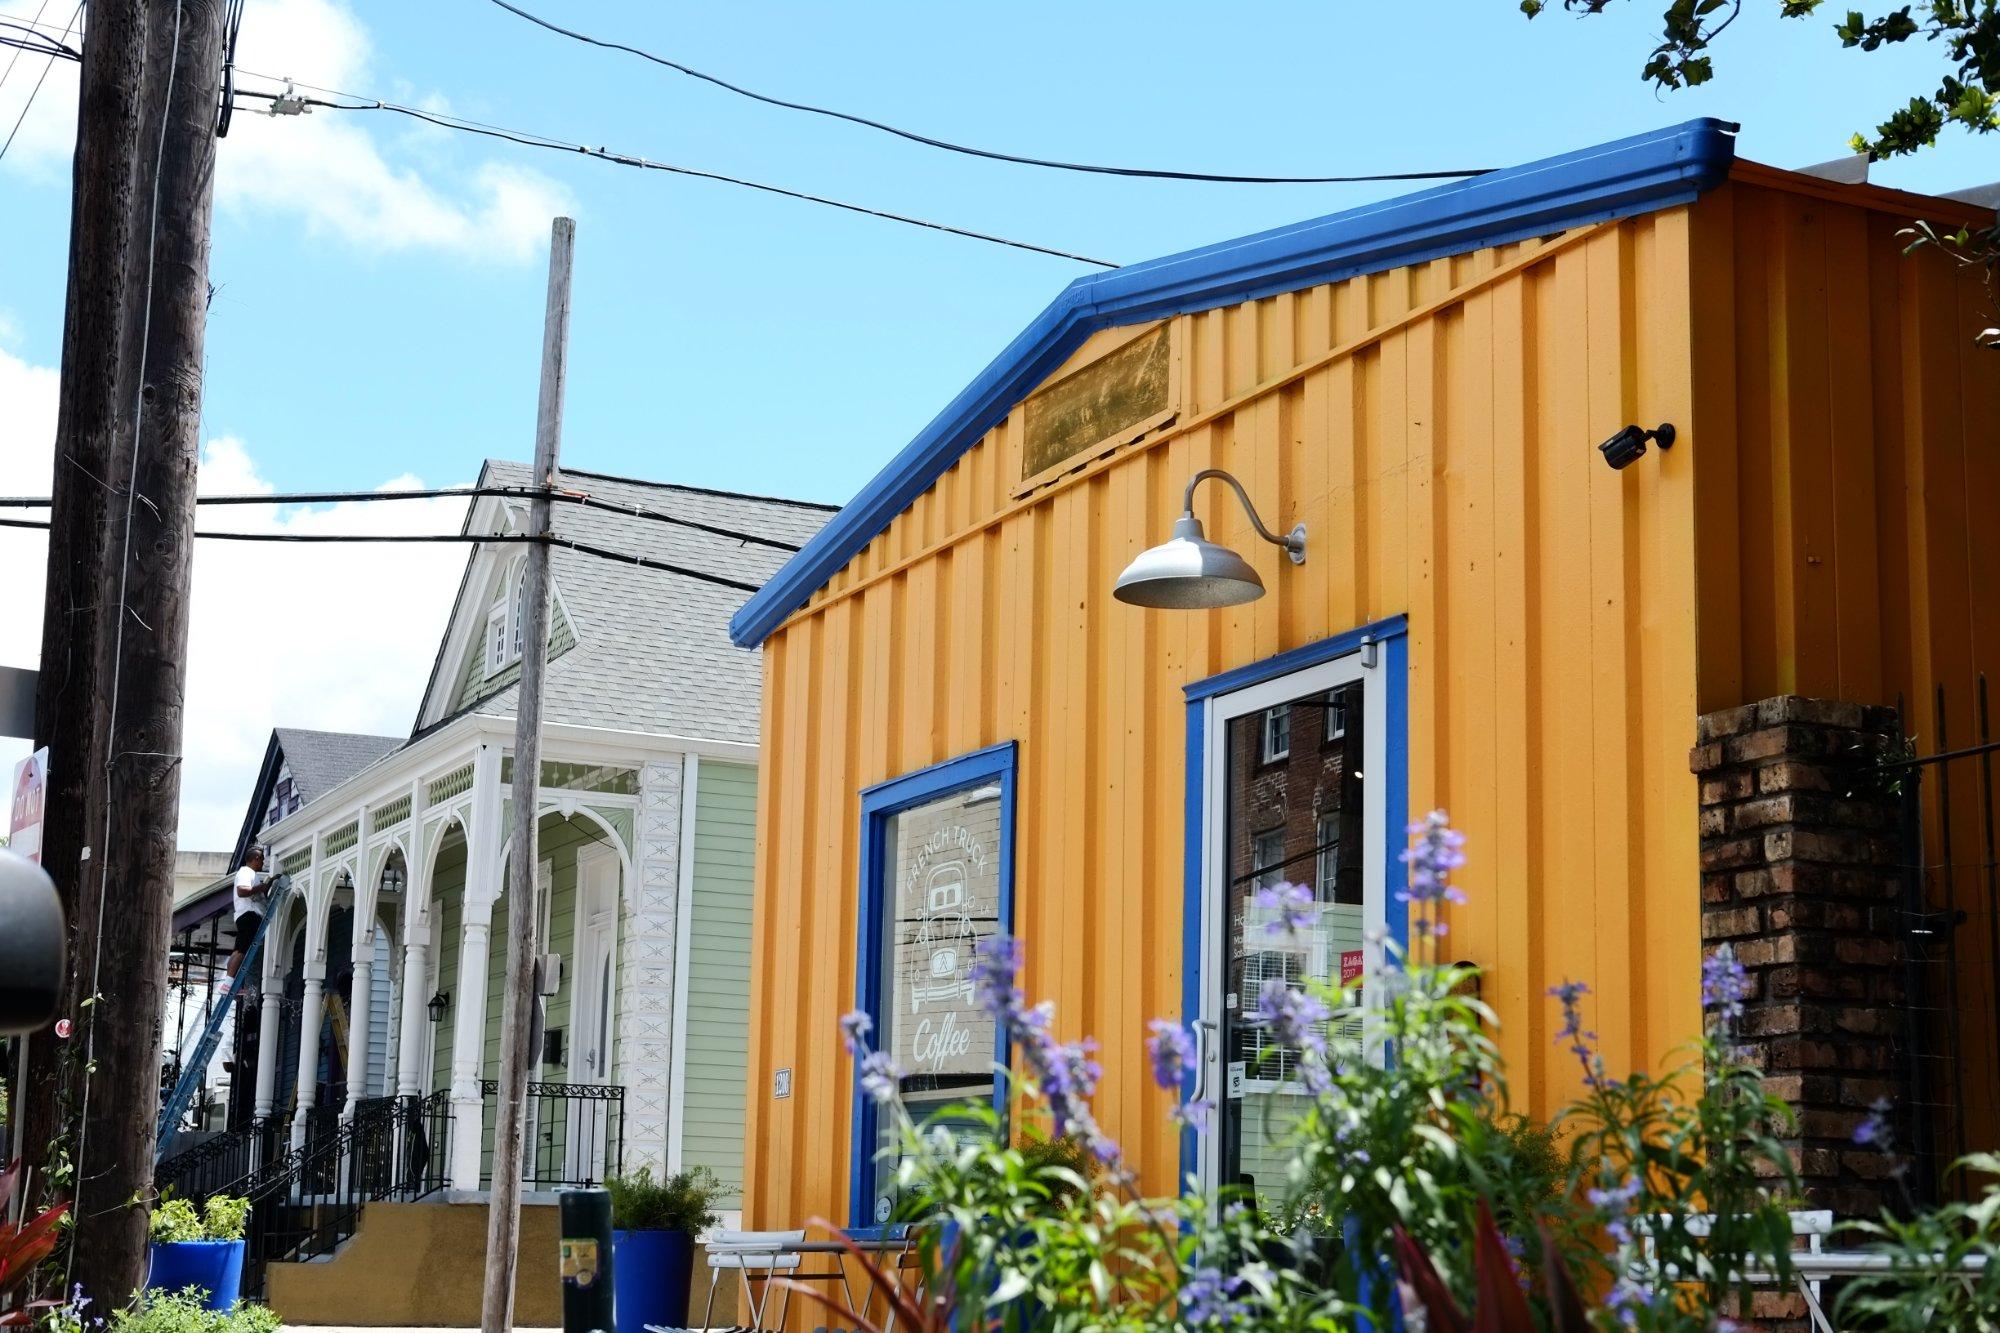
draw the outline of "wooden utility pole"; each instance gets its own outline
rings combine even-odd
[[[68,845],[45,848],[66,870],[75,912],[70,1039],[39,1042],[55,1054],[53,1131],[44,1139],[73,1165],[69,1274],[101,1307],[119,1307],[146,1278],[148,1207],[131,1204],[151,1198],[181,769],[183,707],[213,183],[224,30],[222,0],[178,0],[174,3],[93,3],[83,73],[68,317],[65,332],[63,402],[70,403],[72,369],[81,376],[71,425],[96,451],[72,457],[59,420],[50,595],[73,599],[50,614],[50,634],[70,628],[74,607],[93,606],[90,732],[79,738],[72,670],[79,643],[58,637],[43,659],[57,679],[37,703],[53,742],[59,733],[78,747],[59,761],[79,800],[54,791]],[[116,253],[116,304],[90,285]],[[129,57],[135,41],[144,52],[137,80]],[[137,103],[138,129],[128,136],[129,98]],[[108,420],[103,416],[106,372],[112,385]],[[74,494],[85,487],[101,493],[87,502]],[[101,37],[111,48],[89,55]]]
[[[528,545],[525,567],[524,617],[512,788],[513,837],[509,869],[508,942],[495,1121],[482,1325],[484,1333],[508,1333],[512,1330],[527,1085],[531,1061],[532,1017],[536,1003],[539,912],[536,907],[541,717],[548,642],[550,546],[543,540]],[[566,376],[575,221],[560,216],[553,222],[531,500],[527,532],[542,539],[551,533],[551,493],[556,481]]]
[[[90,868],[81,856],[94,839],[86,811],[103,771],[103,727],[99,704],[99,648],[109,616],[102,604],[110,493],[105,478],[114,441],[131,439],[129,253],[140,212],[138,159],[146,62],[146,14],[141,0],[101,0],[93,5],[83,42],[72,194],[72,217],[51,496],[52,502],[35,724],[36,744],[49,747],[51,760],[43,829],[43,865],[58,886],[70,932],[69,965],[58,1013],[77,1017],[76,942],[95,936],[94,896],[86,903],[78,889]],[[50,1032],[30,1035],[22,1100],[23,1154],[46,1186],[44,1147],[59,1138],[58,1085],[65,1052]]]

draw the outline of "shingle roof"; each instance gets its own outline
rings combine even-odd
[[[292,728],[276,728],[273,732],[301,802],[311,802],[405,743],[404,737],[331,732]]]
[[[758,739],[762,679],[759,653],[731,643],[727,623],[744,596],[736,590],[554,547],[551,577],[576,636],[576,646],[549,662],[543,716],[552,722],[753,743]],[[651,520],[559,503],[551,518],[556,535],[759,585],[784,563],[788,553]],[[563,469],[562,484],[609,501],[673,514],[694,521],[802,545],[826,523],[834,506],[664,484]],[[517,463],[489,459],[482,473],[481,485],[528,485],[531,469]],[[511,685],[474,705],[471,711],[494,716],[513,716],[518,687]]]

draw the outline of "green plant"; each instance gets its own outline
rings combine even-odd
[[[693,1167],[656,1181],[649,1166],[641,1166],[636,1172],[607,1178],[606,1186],[610,1193],[614,1229],[633,1231],[674,1231],[695,1234],[716,1225],[715,1205],[725,1192],[721,1183],[707,1167]]]
[[[1901,1218],[1885,1214],[1879,1221],[1856,1223],[1856,1229],[1874,1238],[1868,1248],[1890,1260],[1890,1271],[1853,1280],[1842,1292],[1837,1309],[1842,1318],[1890,1333],[1924,1333],[1944,1329],[1989,1333],[2000,1330],[2000,1154],[1973,1154],[1954,1164],[1954,1171],[1985,1176],[1987,1184],[1972,1202],[1951,1202]],[[1867,1147],[1867,1136],[1856,1136]]]
[[[207,1200],[204,1208],[205,1228],[207,1239],[220,1241],[235,1240],[243,1237],[250,1209],[250,1201],[244,1197],[217,1195]]]
[[[67,1204],[57,1204],[18,1224],[0,1220],[0,1307],[9,1304],[29,1282],[37,1266],[49,1256],[57,1244],[59,1226],[67,1211]],[[22,1166],[17,1162],[0,1172],[0,1219],[8,1215],[20,1182]],[[27,1323],[33,1318],[33,1310],[55,1302],[46,1302],[0,1313],[0,1326]]]
[[[143,1290],[137,1294],[131,1307],[112,1314],[111,1333],[278,1333],[280,1322],[277,1315],[266,1307],[239,1300],[226,1311],[212,1311],[204,1308],[202,1292],[190,1288],[178,1292]]]
[[[250,1202],[244,1197],[217,1195],[207,1200],[202,1210],[198,1211],[192,1201],[182,1198],[163,1198],[155,1205],[150,1222],[150,1238],[156,1243],[167,1243],[238,1240],[242,1238],[250,1209]]]
[[[202,1241],[208,1238],[202,1218],[191,1201],[178,1198],[162,1199],[155,1208],[150,1221],[150,1237],[154,1243],[176,1243]]]

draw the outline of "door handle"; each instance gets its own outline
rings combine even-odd
[[[1192,1024],[1196,1037],[1198,1078],[1193,1100],[1200,1101],[1207,1097],[1209,1070],[1209,1048],[1210,1034],[1218,1030],[1218,1025],[1211,1020],[1199,1019]]]

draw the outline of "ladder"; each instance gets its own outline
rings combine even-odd
[[[156,1163],[182,1120],[220,1041],[223,1021],[237,1001],[243,978],[253,975],[265,936],[289,895],[291,888],[291,877],[281,873],[273,879],[268,903],[258,930],[244,950],[243,960],[223,1001],[213,1009],[192,1057],[184,1062],[179,1077],[160,1114],[156,1143]],[[259,1051],[259,1059],[273,1058],[273,1053]]]

